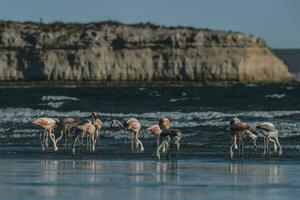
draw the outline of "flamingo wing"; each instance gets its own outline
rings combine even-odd
[[[248,130],[252,127],[248,124],[244,123],[235,123],[231,125],[230,128],[231,131],[241,131]]]
[[[50,118],[40,118],[36,119],[36,120],[32,122],[34,124],[45,128],[51,126],[55,125],[56,123],[56,121]]]
[[[78,125],[80,121],[76,119],[70,118],[66,118],[64,119],[63,120],[63,124],[69,127],[72,127]]]
[[[101,127],[103,123],[100,119],[96,119],[94,123],[96,124],[94,125],[98,125],[96,126]]]
[[[91,123],[89,122],[82,125],[82,127],[84,132],[87,132],[91,133],[95,130],[95,126]]]
[[[276,129],[272,123],[272,125],[261,123],[263,124],[259,124],[259,125],[255,127],[258,129],[260,129],[264,131],[271,132],[276,131]]]
[[[131,130],[139,130],[141,128],[141,124],[137,121],[130,121],[128,124],[128,129]]]
[[[161,130],[159,126],[160,125],[153,125],[149,127],[148,126],[147,130],[154,134],[158,135],[159,133],[160,135]]]

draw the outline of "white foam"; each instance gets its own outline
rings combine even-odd
[[[74,101],[78,101],[79,99],[74,97],[62,96],[43,96],[42,99],[42,101],[60,101],[67,100]]]
[[[138,114],[136,113],[103,113],[99,112],[96,114],[103,117],[116,118],[129,118],[134,117],[139,119],[143,119],[149,121],[156,121],[162,117],[168,117],[172,120],[185,122],[190,121],[205,120],[220,119],[224,120],[235,116],[244,117],[250,117],[257,118],[255,117],[266,118],[270,118],[288,116],[298,114],[300,114],[300,110],[292,110],[290,111],[252,111],[238,112],[226,113],[213,111],[193,112],[188,113],[180,112],[155,112]],[[50,110],[43,110],[27,108],[2,108],[0,111],[0,123],[7,122],[11,122],[24,123],[29,122],[34,119],[38,117],[44,116],[61,118],[68,117],[82,118],[90,116],[91,112],[82,112],[77,110],[64,112],[60,111]]]
[[[276,94],[269,94],[264,97],[269,98],[273,98],[280,99],[285,97],[287,95],[285,94],[280,94],[274,93]]]
[[[181,98],[173,98],[168,101],[173,102],[184,101],[191,100],[200,100],[200,98],[193,98],[183,97]]]
[[[40,104],[38,105],[43,105],[48,106],[53,108],[57,108],[61,107],[64,103],[65,102],[54,102],[50,101],[50,102],[44,104]]]
[[[287,86],[286,89],[289,90],[293,90],[294,88],[295,87]]]

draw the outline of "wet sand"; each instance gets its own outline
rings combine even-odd
[[[300,173],[299,162],[285,162],[275,161],[253,162],[246,161],[242,162],[193,160],[165,161],[143,160],[106,159],[102,160],[76,160],[14,159],[0,159],[0,199],[23,199],[27,200],[40,199],[120,199],[124,200],[131,199],[201,199],[297,199],[300,191],[300,180],[297,175]]]

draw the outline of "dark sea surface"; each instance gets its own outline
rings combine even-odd
[[[48,86],[0,86],[0,199],[144,199],[225,199],[269,199],[296,198],[300,191],[300,166],[300,86],[286,86],[282,85],[264,86],[248,85],[246,86],[154,86],[149,87],[135,86],[128,87],[80,86]],[[58,144],[59,152],[54,152],[50,149],[46,152],[42,152],[39,139],[42,129],[31,124],[34,119],[47,116],[61,119],[71,117],[85,120],[90,118],[91,112],[95,112],[104,123],[95,152],[89,152],[82,148],[81,155],[73,157],[70,148],[63,147],[63,140]],[[249,147],[250,141],[245,139],[245,159],[232,162],[229,158],[229,147],[230,139],[228,130],[229,120],[235,116],[252,125],[267,121],[274,123],[279,131],[279,138],[283,148],[283,156],[272,155],[264,159],[262,150],[263,138],[258,138],[258,151],[251,151]],[[173,127],[180,129],[183,133],[179,158],[174,161],[167,161],[162,153],[162,161],[157,161],[154,155],[156,142],[154,136],[146,131],[147,127],[158,122],[161,117],[167,117],[171,119]],[[138,118],[142,124],[141,138],[146,152],[138,153],[131,152],[130,135],[109,126],[112,119],[132,118]],[[127,144],[123,143],[127,137]]]

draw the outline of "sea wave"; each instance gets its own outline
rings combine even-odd
[[[74,97],[62,96],[43,96],[42,99],[42,101],[61,101],[65,100],[78,101],[79,99]]]
[[[285,94],[280,94],[274,93],[276,94],[269,94],[264,97],[269,98],[279,99],[283,98],[287,95]]]
[[[115,119],[130,118],[132,117],[146,121],[152,123],[157,123],[160,118],[164,117],[168,117],[174,122],[179,124],[183,123],[185,124],[191,122],[190,126],[194,126],[199,125],[198,122],[200,122],[204,125],[217,123],[220,122],[225,123],[231,118],[237,116],[241,118],[249,118],[253,119],[258,118],[264,118],[267,120],[275,120],[278,118],[290,116],[295,115],[300,115],[300,110],[292,110],[290,111],[254,111],[234,112],[228,113],[212,111],[194,112],[187,113],[181,112],[159,112],[143,113],[139,114],[135,113],[107,113],[97,112],[97,115],[104,118]],[[82,112],[78,110],[68,111],[43,110],[27,108],[2,108],[0,111],[0,123],[5,123],[9,122],[18,123],[26,123],[30,122],[39,117],[43,117],[47,116],[50,117],[63,118],[67,117],[80,118],[87,118],[92,114],[89,112]],[[211,120],[209,121],[203,121],[205,120]]]
[[[38,104],[40,105],[47,106],[53,108],[59,108],[64,104],[65,104],[66,101],[79,101],[79,99],[74,97],[64,96],[43,96],[41,100],[43,101],[41,102],[47,102],[45,103]]]
[[[124,131],[117,128],[110,128],[110,123],[112,119],[118,119],[134,117],[140,120],[142,124],[142,130],[139,137],[146,139],[156,137],[150,133],[145,129],[150,125],[157,124],[159,119],[164,116],[168,117],[171,119],[173,127],[178,128],[184,133],[185,138],[197,136],[197,142],[201,143],[210,141],[213,137],[229,138],[227,129],[229,120],[234,116],[238,116],[240,117],[254,126],[263,121],[269,121],[275,124],[277,129],[279,130],[279,137],[283,139],[287,139],[300,136],[300,124],[286,116],[300,115],[300,111],[295,110],[293,111],[248,111],[232,113],[214,112],[216,111],[196,112],[187,113],[181,112],[161,112],[143,113],[139,114],[135,113],[104,113],[98,112],[97,114],[104,122],[103,127],[101,130],[101,135],[107,138],[120,139],[131,137],[129,133],[125,133]],[[40,128],[30,123],[38,117],[54,117],[60,119],[70,117],[81,119],[90,118],[91,114],[90,112],[73,111],[67,111],[43,110],[27,108],[4,108],[0,110],[0,122],[1,126],[0,131],[0,138],[10,139],[17,138],[34,138],[38,139],[41,132]]]

